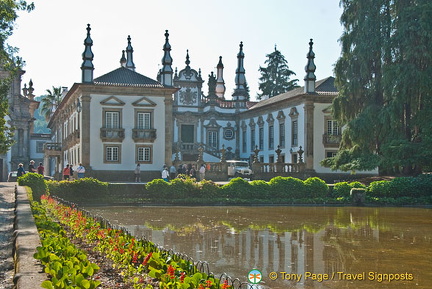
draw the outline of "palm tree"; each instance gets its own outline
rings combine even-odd
[[[44,115],[47,122],[49,121],[54,111],[56,110],[60,103],[62,99],[62,88],[60,87],[54,87],[53,85],[52,90],[48,89],[46,90],[47,94],[41,100],[42,104],[41,113]]]

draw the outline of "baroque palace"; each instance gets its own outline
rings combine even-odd
[[[244,67],[245,55],[240,42],[235,75],[235,87],[232,96],[227,98],[224,80],[224,68],[221,56],[218,61],[216,74],[212,73],[208,76],[207,89],[203,87],[204,81],[200,71],[192,68],[188,52],[186,54],[185,67],[179,71],[174,70],[168,31],[166,31],[163,48],[162,65],[155,80],[138,73],[133,62],[133,48],[129,37],[118,68],[94,79],[94,74],[91,29],[88,24],[84,46],[81,82],[73,84],[70,89],[64,89],[62,102],[54,113],[48,125],[51,130],[50,140],[43,140],[43,160],[48,174],[58,176],[66,164],[77,165],[81,162],[86,168],[86,175],[107,181],[133,181],[133,169],[139,162],[144,182],[160,176],[161,167],[188,163],[207,164],[209,178],[221,179],[225,160],[236,159],[249,161],[256,175],[266,179],[276,175],[291,176],[317,176],[329,179],[337,179],[350,174],[321,167],[320,161],[337,152],[341,135],[341,129],[331,115],[331,102],[338,92],[334,85],[334,78],[330,77],[317,81],[315,75],[313,41],[309,42],[305,69],[304,86],[276,96],[256,102],[250,101]],[[19,96],[31,110],[38,107],[27,91],[25,96]],[[375,175],[376,171],[357,173]],[[14,87],[14,95],[19,94],[20,89]],[[15,145],[12,149],[12,160],[16,155],[14,149]],[[17,161],[11,160],[13,170]],[[19,139],[23,137],[19,133],[15,137]],[[32,136],[42,139],[47,136]],[[32,111],[27,117],[32,119]]]

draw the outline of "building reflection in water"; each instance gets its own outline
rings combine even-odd
[[[280,221],[277,225],[273,223],[257,226],[253,224],[258,221],[252,217],[248,224],[238,225],[232,220],[198,218],[194,220],[190,219],[181,226],[154,219],[145,221],[145,224],[134,224],[132,216],[123,216],[124,212],[118,212],[114,218],[137,237],[143,237],[167,249],[186,254],[196,260],[207,261],[217,277],[222,272],[246,282],[247,273],[254,267],[262,272],[265,286],[272,288],[376,288],[380,283],[369,281],[334,280],[319,282],[311,278],[305,279],[306,273],[331,275],[337,272],[355,274],[364,272],[393,273],[411,272],[418,278],[432,278],[425,268],[431,268],[432,262],[424,259],[424,268],[413,268],[411,262],[424,258],[426,249],[432,257],[432,233],[426,227],[415,230],[387,222],[378,215],[376,210],[356,210],[354,214],[345,208],[336,208],[317,218],[312,223],[307,220],[298,220],[287,223]],[[281,277],[281,272],[288,274],[301,274],[301,280],[293,281]],[[400,282],[392,282],[392,288],[403,288],[414,283]],[[269,272],[277,272],[279,277],[275,282],[268,279]],[[417,249],[406,251],[406,245],[415,240]],[[112,220],[107,212],[102,212],[100,208],[96,208],[98,214]],[[301,224],[302,229],[292,229],[292,223]],[[431,211],[426,211],[424,217],[430,219]],[[410,256],[404,265],[405,254]],[[417,288],[427,288],[422,286],[417,282]],[[243,214],[240,222],[246,222]],[[418,251],[419,257],[411,256]],[[395,264],[394,258],[402,263]]]

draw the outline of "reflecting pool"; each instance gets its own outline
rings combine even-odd
[[[153,207],[129,207],[86,207],[85,209],[109,220],[114,224],[124,226],[137,237],[144,236],[149,240],[164,247],[189,256],[196,260],[207,261],[215,276],[224,273],[246,282],[248,274],[253,268],[259,270],[263,277],[260,284],[268,288],[415,288],[423,289],[432,288],[432,209],[416,208],[316,207]]]

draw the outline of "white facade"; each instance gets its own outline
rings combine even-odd
[[[201,72],[191,68],[188,52],[185,69],[172,71],[171,46],[168,42],[168,32],[165,33],[164,55],[158,77],[159,82],[148,78],[136,72],[132,59],[132,48],[129,36],[127,59],[123,55],[120,68],[94,79],[91,48],[93,44],[88,26],[82,65],[83,75],[82,83],[77,83],[68,91],[50,123],[53,135],[53,142],[61,144],[61,153],[55,156],[57,164],[56,172],[60,172],[62,167],[69,163],[76,165],[82,162],[95,177],[105,176],[109,180],[121,179],[132,172],[137,163],[141,163],[141,171],[147,172],[148,176],[158,177],[163,164],[196,162],[199,157],[204,162],[219,162],[224,150],[226,159],[241,159],[263,163],[304,163],[306,170],[319,174],[331,174],[335,172],[321,166],[320,161],[337,152],[341,134],[341,130],[331,116],[331,102],[338,93],[334,85],[334,77],[329,77],[316,82],[311,40],[308,56],[305,86],[258,102],[250,102],[243,65],[244,55],[242,42],[237,56],[239,65],[236,71],[236,87],[231,99],[226,99],[223,77],[223,66],[221,56],[217,68],[217,75],[209,74],[207,95],[203,92]]]

